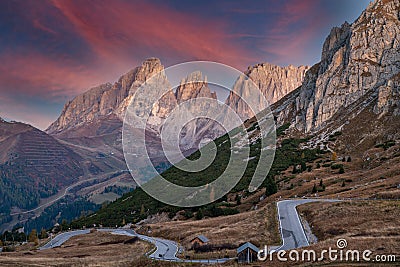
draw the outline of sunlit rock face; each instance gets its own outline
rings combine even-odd
[[[358,101],[367,98],[363,104],[365,106],[369,105],[371,101],[375,101],[374,112],[379,112],[392,110],[393,114],[399,114],[398,85],[400,66],[400,22],[399,18],[400,6],[399,0],[379,0],[371,3],[368,7],[353,24],[345,23],[340,27],[333,28],[325,41],[322,51],[321,62],[312,67],[307,73],[304,81],[298,94],[291,105],[285,105],[292,110],[282,109],[277,114],[278,122],[290,120],[295,123],[295,127],[304,132],[317,131],[323,128],[326,124],[339,110],[348,108]]]

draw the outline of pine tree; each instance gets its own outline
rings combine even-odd
[[[35,242],[35,241],[37,238],[37,230],[35,229],[33,229],[30,233],[28,237],[28,241],[31,242]]]
[[[45,229],[43,228],[42,227],[40,234],[40,238],[43,239],[47,238],[48,236],[48,235]]]
[[[143,204],[141,206],[140,215],[144,215],[145,213],[145,208]]]
[[[341,174],[345,173],[344,167],[342,165],[339,170],[339,174]]]
[[[195,216],[197,220],[200,220],[204,217],[202,209],[199,209],[197,213],[196,212],[196,216]]]
[[[277,186],[275,181],[273,177],[267,177],[266,184],[266,196],[269,196],[274,194],[277,193]]]
[[[239,205],[241,204],[241,198],[238,193],[236,196],[236,204]]]
[[[60,226],[61,226],[61,231],[66,231],[67,230],[69,226],[68,227],[68,223],[66,219],[63,219]]]
[[[307,167],[305,162],[301,162],[301,170],[302,172],[307,170]]]
[[[316,193],[317,192],[317,188],[315,182],[314,185],[312,189],[312,193]]]
[[[296,174],[297,172],[296,165],[293,165],[293,167],[292,174]]]

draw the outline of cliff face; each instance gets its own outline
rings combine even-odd
[[[118,117],[122,122],[127,107],[130,103],[134,94],[141,84],[157,73],[162,76],[165,86],[169,86],[167,79],[163,73],[164,68],[159,59],[152,58],[143,62],[143,64],[120,77],[118,81],[113,84],[107,83],[94,88],[76,97],[71,101],[66,104],[60,116],[46,131],[51,134],[58,134],[64,131],[84,126],[85,123],[92,123],[99,120]],[[178,104],[188,100],[200,97],[204,97],[216,99],[216,93],[210,91],[206,80],[200,72],[194,72],[184,79],[182,81],[176,92],[170,91],[161,98],[154,106],[150,120],[151,128],[158,130],[163,121],[166,117]],[[154,103],[145,103],[151,105]]]
[[[121,138],[123,121],[126,111],[139,87],[151,77],[156,74],[157,87],[149,87],[145,94],[139,96],[140,108],[138,105],[138,113],[143,106],[150,107],[151,113],[146,125],[146,133],[149,139],[154,140],[149,145],[154,162],[161,165],[166,161],[162,154],[162,149],[159,145],[159,140],[163,125],[168,116],[180,104],[189,100],[195,100],[203,97],[211,99],[217,99],[216,93],[211,91],[208,86],[206,78],[199,72],[192,73],[182,80],[176,90],[172,90],[159,59],[152,58],[143,62],[143,64],[122,76],[113,85],[109,83],[98,86],[78,96],[66,104],[59,118],[48,128],[47,132],[76,146],[93,148],[102,153],[112,153],[114,158],[123,159]],[[197,118],[186,123],[180,133],[180,145],[183,153],[190,153],[197,149],[199,145],[214,139],[224,133],[223,129],[209,119]],[[192,101],[186,115],[195,115],[208,108],[200,101]],[[151,102],[162,92],[167,92],[155,103]]]
[[[293,106],[291,111],[278,112],[277,116],[279,122],[291,120],[295,123],[295,127],[304,132],[317,131],[323,128],[326,124],[339,110],[349,108],[356,102],[364,98],[369,98],[365,105],[374,100],[374,111],[379,112],[391,109],[394,115],[400,113],[398,98],[399,93],[398,80],[400,69],[400,0],[379,0],[371,3],[368,7],[353,24],[344,23],[340,28],[333,28],[323,45],[321,61],[308,72]]]
[[[304,80],[305,74],[309,68],[308,66],[295,67],[291,65],[285,67],[281,67],[266,63],[262,63],[249,68],[245,73],[260,90],[270,104],[277,102],[281,98],[300,86]],[[236,82],[233,88],[233,92],[231,92],[226,102],[228,105],[236,111],[244,118],[252,117],[254,115],[240,98],[239,96],[249,95],[252,86],[249,80],[246,80],[245,76],[241,76]],[[267,108],[262,106],[263,101],[260,100],[260,109]]]
[[[91,89],[88,91],[76,97],[71,101],[66,104],[60,116],[46,131],[51,134],[56,134],[65,130],[73,128],[86,123],[94,121],[97,118],[115,113],[118,117],[122,118],[127,104],[128,104],[126,100],[129,96],[134,94],[139,86],[156,73],[160,72],[164,69],[159,59],[152,58],[143,62],[143,64],[120,77],[118,81],[113,84],[107,83]]]

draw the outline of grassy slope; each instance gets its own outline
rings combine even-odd
[[[96,214],[77,220],[72,223],[72,227],[77,228],[84,225],[101,224],[105,226],[110,226],[121,225],[123,221],[128,222],[137,222],[145,218],[150,215],[162,212],[167,212],[172,217],[183,208],[174,207],[166,205],[152,198],[139,188],[134,191],[127,194],[99,210]],[[205,184],[211,182],[223,172],[229,160],[231,149],[231,144],[228,139],[227,134],[215,140],[218,151],[213,163],[206,170],[196,173],[191,173],[185,172],[173,167],[165,171],[162,175],[164,178],[177,184],[188,186],[196,186]],[[276,150],[274,163],[267,177],[262,186],[264,188],[275,184],[275,177],[283,171],[294,165],[314,161],[322,151],[306,149],[305,150],[299,149],[299,144],[305,141],[297,139],[287,139],[280,142],[280,147]],[[227,202],[226,196],[214,203],[201,207],[185,209],[185,213],[188,218],[193,217],[200,209],[203,216],[213,217],[238,213],[239,210],[235,201]],[[259,160],[258,159],[261,146],[261,142],[256,142],[250,146],[250,157],[255,157],[255,159],[249,161],[245,172],[238,184],[232,189],[231,193],[238,194],[245,196],[249,194],[247,190],[248,186]],[[282,135],[287,124],[277,129],[277,134]],[[199,157],[199,152],[197,151],[188,158],[192,160]]]

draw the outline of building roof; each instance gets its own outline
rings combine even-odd
[[[201,242],[206,243],[210,240],[209,239],[203,235],[200,235],[196,237],[191,240],[192,241],[197,238],[198,238]]]
[[[248,242],[244,244],[237,249],[237,253],[239,253],[248,248],[256,252],[260,251],[259,250],[256,246],[249,242]]]

